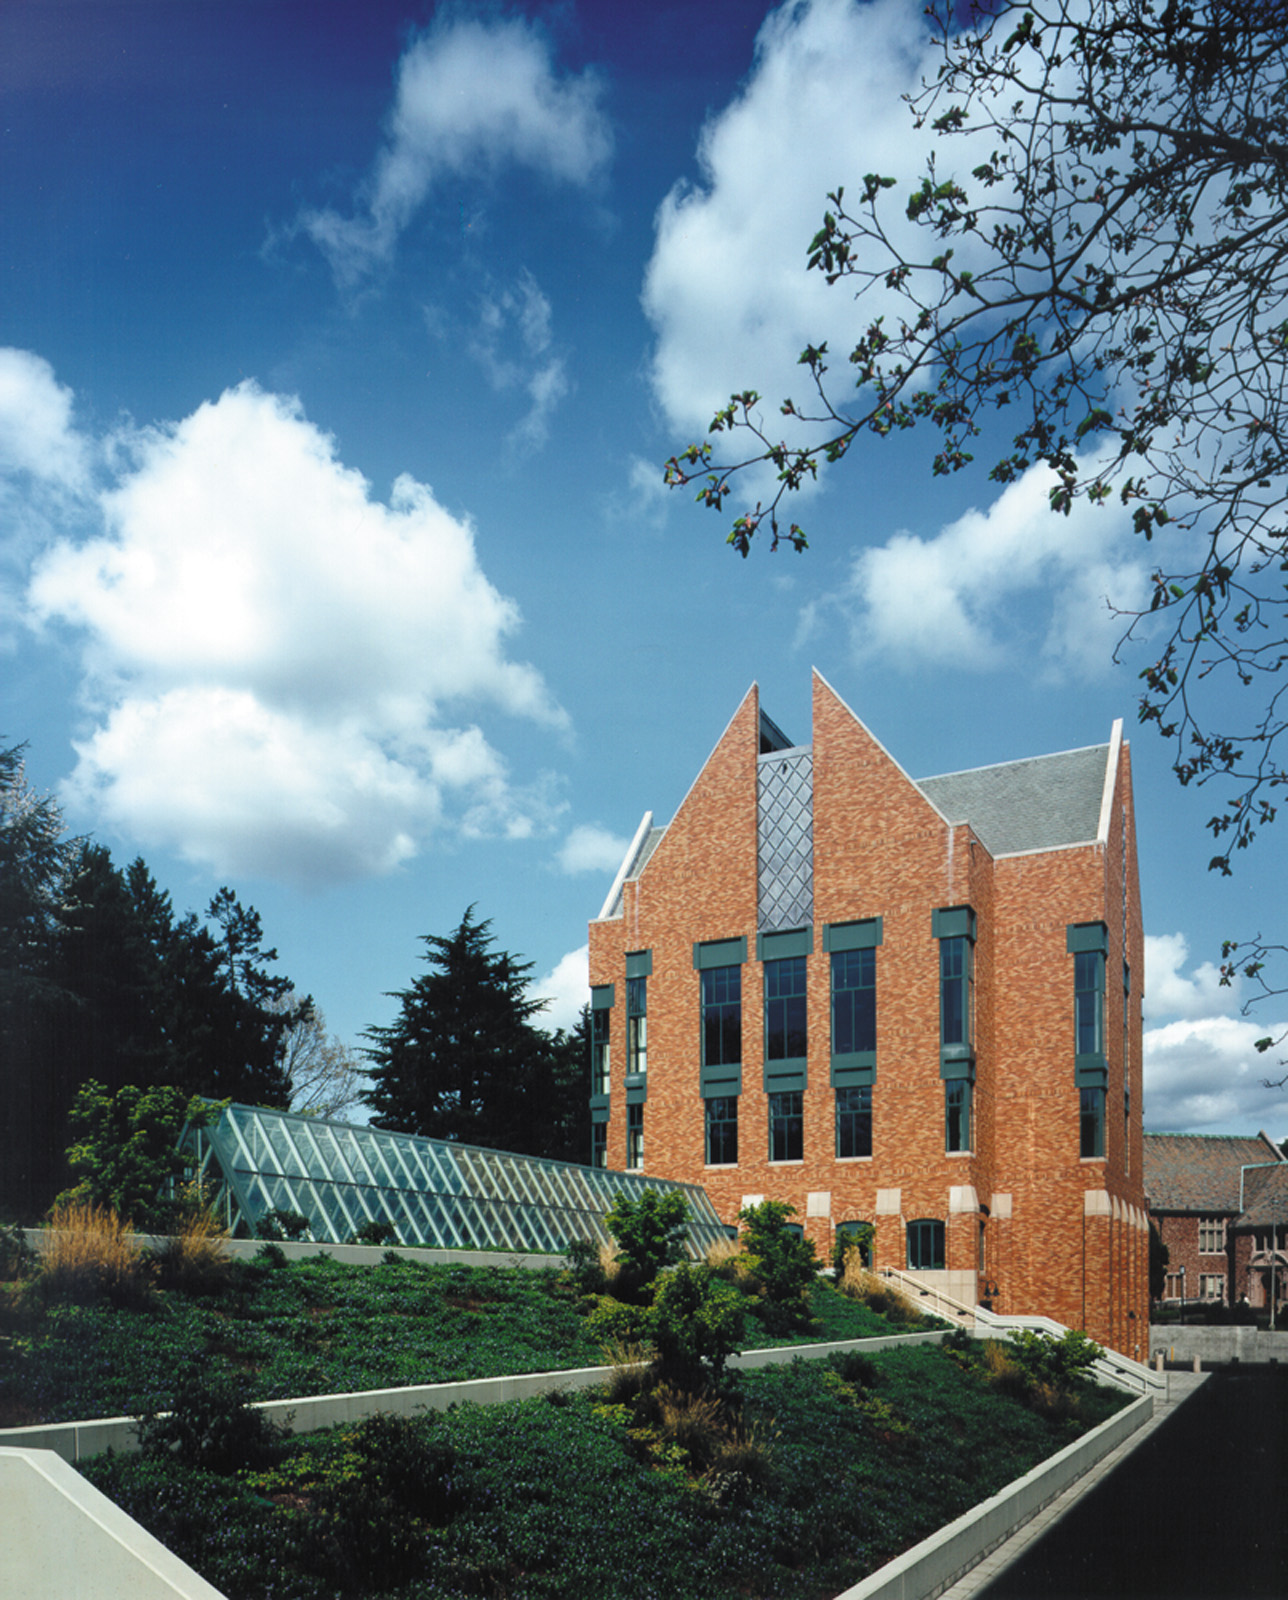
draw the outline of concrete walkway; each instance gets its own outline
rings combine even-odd
[[[1158,1404],[1152,1421],[941,1596],[943,1600],[1144,1600],[1257,1600],[1288,1596],[1288,1368],[1232,1366],[1203,1374],[1171,1373],[1169,1400]]]

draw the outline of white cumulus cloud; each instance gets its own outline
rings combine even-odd
[[[360,196],[357,214],[348,218],[330,209],[304,212],[299,223],[326,255],[339,283],[352,286],[372,267],[389,259],[403,230],[439,180],[449,176],[486,175],[506,165],[522,166],[552,180],[583,186],[592,183],[608,163],[612,148],[611,131],[601,108],[602,82],[594,72],[560,74],[544,33],[523,18],[475,17],[454,11],[415,38],[400,59],[394,103],[387,118],[385,142]]]
[[[1067,517],[1051,515],[1048,500],[1050,470],[1035,466],[1003,491],[986,510],[971,509],[929,538],[902,531],[856,554],[840,603],[848,614],[856,653],[883,657],[908,667],[949,663],[976,670],[995,669],[1037,656],[1047,677],[1086,676],[1108,671],[1125,623],[1117,611],[1148,607],[1148,572],[1130,538],[1130,520],[1123,508],[1077,501]]]
[[[566,874],[576,874],[593,872],[614,874],[623,860],[630,841],[596,824],[583,824],[572,828],[558,853],[559,865]]]
[[[1275,1053],[1259,1054],[1254,1047],[1257,1038],[1284,1032],[1285,1023],[1274,1026],[1228,1017],[1211,1016],[1166,1024],[1146,1031],[1144,1039],[1144,1126],[1155,1131],[1253,1133],[1263,1129],[1278,1141],[1288,1133],[1288,1089],[1266,1086],[1266,1080],[1280,1077],[1286,1070]]]
[[[577,1023],[582,1007],[588,1004],[590,999],[588,971],[588,945],[584,945],[562,956],[551,972],[540,978],[533,986],[533,993],[548,1000],[547,1006],[533,1019],[541,1026],[551,1030],[561,1027],[570,1031]]]
[[[70,625],[82,634],[86,702],[96,726],[78,745],[79,762],[68,784],[68,802],[138,838],[170,847],[223,873],[248,872],[308,883],[385,871],[407,858],[437,826],[518,837],[549,822],[555,809],[540,783],[520,791],[474,716],[486,705],[558,729],[568,720],[533,667],[511,659],[506,644],[521,622],[515,604],[492,585],[479,565],[471,526],[440,507],[429,488],[403,475],[384,505],[293,401],[246,383],[176,424],[137,435],[116,484],[101,496],[104,531],[83,542],[57,541],[36,565],[28,591],[29,614],[38,625]]]
[[[1229,986],[1221,986],[1219,966],[1211,960],[1202,961],[1188,976],[1183,970],[1189,962],[1189,946],[1184,934],[1145,936],[1145,976],[1144,1015],[1146,1019],[1192,1019],[1208,1017],[1219,1011],[1235,1011],[1242,1001],[1242,982],[1237,976]]]
[[[845,354],[876,309],[806,268],[806,245],[820,225],[828,193],[874,172],[896,176],[911,189],[925,158],[901,95],[915,90],[929,65],[921,7],[900,0],[790,0],[766,20],[758,36],[753,71],[738,98],[708,121],[698,146],[699,183],[676,185],[660,207],[642,301],[657,335],[651,370],[654,391],[670,426],[704,437],[711,416],[735,392],[754,384],[766,398],[766,421],[778,430],[777,404],[785,395],[806,402],[808,377],[797,361],[803,347],[826,339],[836,354],[839,384],[846,384]]]

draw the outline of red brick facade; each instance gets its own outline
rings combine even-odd
[[[988,1297],[999,1312],[1048,1314],[1129,1355],[1147,1355],[1148,1275],[1140,1125],[1142,941],[1128,748],[1115,736],[1101,758],[1108,776],[1097,822],[1074,843],[991,854],[971,821],[954,821],[898,766],[823,679],[815,675],[812,746],[812,908],[806,938],[808,1056],[802,1096],[802,1160],[770,1161],[764,1054],[764,987],[756,937],[765,927],[758,887],[758,790],[762,720],[753,686],[651,856],[637,852],[609,915],[590,924],[590,977],[598,1006],[609,1009],[610,1093],[596,1102],[596,1116],[607,1119],[606,1165],[626,1167],[626,958],[647,966],[647,1080],[633,1079],[631,1097],[643,1106],[644,1171],[704,1186],[725,1222],[760,1196],[788,1201],[824,1256],[845,1221],[875,1224],[875,1265],[908,1265],[907,1223],[922,1219],[943,1225],[947,1286],[971,1300]],[[831,1026],[831,929],[877,918],[875,1070],[871,1086],[871,1154],[838,1159]],[[700,979],[696,945],[745,939],[741,970],[741,1072],[737,1165],[706,1165]],[[973,970],[973,1127],[966,1152],[946,1153],[939,935],[971,914]],[[1072,928],[1092,929],[1102,955],[1100,1083],[1104,1083],[1104,1156],[1080,1155],[1080,1094],[1075,1069]]]

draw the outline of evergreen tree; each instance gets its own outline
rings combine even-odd
[[[526,992],[532,964],[494,947],[490,921],[476,921],[471,906],[452,935],[425,935],[429,968],[407,989],[396,993],[400,1014],[392,1025],[368,1029],[371,1087],[364,1097],[375,1126],[434,1138],[540,1155],[563,1154],[557,1086],[568,1076],[568,1045],[559,1046],[530,1020],[545,1004]],[[577,1092],[585,1099],[584,1073],[577,1068]]]

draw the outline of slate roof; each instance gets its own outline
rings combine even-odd
[[[1240,1226],[1259,1227],[1288,1224],[1288,1161],[1279,1167],[1247,1172],[1245,1180],[1245,1209],[1240,1218]]]
[[[993,857],[1095,841],[1097,835],[1110,745],[1106,744],[918,780],[917,786],[952,823],[968,822]]]
[[[1239,1214],[1241,1167],[1275,1161],[1279,1153],[1265,1134],[1242,1136],[1148,1133],[1144,1134],[1144,1175],[1147,1200],[1150,1210]],[[1274,1180],[1265,1188],[1268,1195],[1276,1192],[1274,1185],[1283,1181],[1278,1171],[1249,1172],[1244,1183],[1245,1206],[1260,1192],[1256,1180]],[[1288,1174],[1288,1163],[1282,1163],[1284,1174]]]

